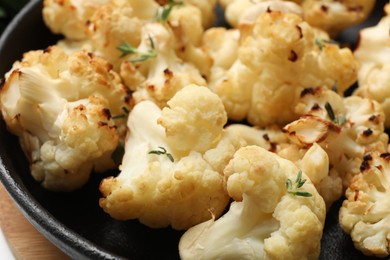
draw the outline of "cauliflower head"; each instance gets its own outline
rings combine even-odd
[[[125,220],[130,219],[138,219],[142,223],[150,227],[157,228],[171,226],[175,229],[185,229],[211,218],[212,215],[219,216],[228,204],[229,198],[226,192],[223,177],[223,170],[237,149],[243,145],[242,141],[233,134],[223,130],[223,124],[219,124],[219,131],[213,124],[222,118],[226,118],[224,111],[208,109],[212,107],[223,107],[218,97],[206,88],[198,86],[187,86],[177,93],[172,100],[169,107],[162,111],[157,105],[150,101],[143,101],[135,105],[129,116],[128,123],[129,132],[125,145],[125,154],[122,162],[120,174],[116,177],[104,179],[99,187],[104,197],[100,199],[100,206],[115,219]],[[186,138],[195,138],[202,144],[197,151],[187,144],[187,150],[183,152],[183,144],[194,142]],[[168,128],[174,125],[178,126],[173,133]],[[183,104],[191,98],[200,102],[193,101],[188,104]],[[206,140],[210,140],[207,147]],[[212,132],[207,134],[207,129]],[[195,125],[195,119],[199,124]]]
[[[386,4],[386,8],[387,16],[383,17],[379,23],[375,26],[364,29],[360,31],[359,43],[357,48],[354,53],[356,60],[361,64],[358,72],[358,87],[354,94],[360,96],[376,100],[380,103],[385,113],[387,119],[390,119],[390,47],[390,38],[389,34],[390,26],[390,4]],[[390,120],[385,120],[386,129],[390,127]]]
[[[366,20],[375,6],[376,0],[344,0],[340,1],[326,0],[306,0],[301,2],[305,20],[311,25],[326,31],[333,37],[335,37],[342,31],[347,28],[358,24]]]
[[[319,144],[327,153],[329,157],[330,167],[330,171],[337,171],[335,175],[342,179],[344,187],[347,187],[350,177],[358,173],[360,164],[364,154],[370,151],[378,151],[385,152],[387,148],[388,137],[384,131],[384,114],[379,104],[375,101],[354,96],[343,98],[330,90],[322,88],[307,88],[301,94],[301,100],[296,107],[296,111],[302,115],[299,119],[285,126],[284,130],[291,142],[302,148],[309,148],[315,143]]]
[[[80,52],[69,56],[58,47],[53,46],[44,51],[32,51],[25,54],[22,61],[15,63],[14,67],[8,74],[0,94],[1,106],[1,112],[9,130],[19,137],[20,143],[31,165],[31,172],[34,178],[41,183],[47,189],[59,191],[69,191],[81,187],[87,180],[92,171],[104,171],[115,166],[111,156],[124,132],[124,119],[114,119],[111,114],[116,115],[123,114],[123,108],[130,110],[128,89],[121,83],[118,75],[111,70],[111,66],[105,61],[88,53]]]
[[[373,152],[365,155],[360,168],[360,173],[353,177],[345,194],[346,197],[339,212],[339,218],[340,224],[344,231],[351,235],[353,241],[356,248],[365,254],[380,257],[388,257],[390,254],[389,240],[390,236],[390,207],[389,203],[390,185],[390,164],[389,166],[390,153],[385,153]]]
[[[171,30],[167,27],[160,23],[155,22],[147,23],[142,26],[142,35],[141,42],[137,49],[141,53],[150,55],[145,59],[136,54],[131,54],[127,55],[128,61],[122,64],[120,73],[126,83],[134,92],[133,96],[136,103],[145,100],[151,100],[160,106],[161,108],[165,106],[167,101],[171,99],[179,90],[188,85],[193,84],[206,86],[206,82],[198,70],[193,64],[182,61],[175,53],[174,44],[174,37]]]
[[[317,259],[320,251],[320,243],[325,216],[325,205],[323,200],[309,180],[307,178],[304,185],[299,188],[302,194],[312,194],[308,197],[294,195],[286,186],[287,179],[296,180],[299,170],[292,162],[281,158],[275,154],[257,146],[245,146],[236,152],[224,171],[229,195],[235,200],[231,205],[229,211],[217,220],[212,219],[193,227],[186,231],[180,240],[179,247],[179,252],[182,259],[311,259]]]
[[[86,26],[87,22],[92,16],[97,9],[101,6],[106,4],[111,0],[44,0],[43,3],[44,5],[42,13],[45,24],[48,26],[53,33],[60,34],[64,35],[67,38],[76,41],[84,40],[86,37]]]
[[[248,119],[251,124],[259,126],[265,126],[276,123],[282,125],[294,120],[299,116],[293,111],[303,89],[314,86],[325,86],[330,89],[337,85],[337,92],[342,93],[357,80],[357,64],[350,50],[329,42],[326,34],[310,26],[296,14],[272,11],[261,14],[251,30],[241,41],[238,51],[238,59],[221,79],[219,84],[215,84],[212,88],[221,98],[224,102],[229,118],[236,120]],[[245,80],[248,84],[236,84]],[[241,101],[236,97],[240,95]]]

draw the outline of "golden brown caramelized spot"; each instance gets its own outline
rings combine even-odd
[[[288,60],[292,61],[290,62],[295,62],[298,58],[298,57],[297,53],[293,50],[291,50],[289,56],[288,55]]]
[[[296,27],[299,33],[299,37],[300,39],[303,38],[303,34],[302,29],[298,24]]]
[[[277,150],[277,144],[276,144],[272,142],[270,142],[270,147],[269,151],[275,153]]]
[[[58,5],[63,6],[64,4],[64,0],[57,0],[55,1]]]
[[[355,190],[354,201],[357,201],[359,196],[359,191],[357,190]]]
[[[164,6],[168,4],[168,0],[156,0],[154,1],[160,5],[160,6]]]
[[[167,68],[163,71],[164,73],[164,75],[166,79],[169,79],[173,77],[173,72]]]
[[[147,88],[148,91],[154,92],[155,90],[155,86],[153,85],[148,85]]]
[[[75,107],[75,111],[76,110],[82,111],[86,109],[86,107],[84,105],[80,104],[79,106]]]
[[[363,161],[360,166],[360,171],[363,172],[369,169],[370,167],[369,161]]]
[[[320,91],[320,88],[318,87],[315,88],[311,87],[310,88],[306,88],[301,92],[300,96],[301,98],[305,96],[306,95],[314,95]]]
[[[321,109],[321,107],[317,104],[319,103],[316,103],[312,106],[311,111],[316,111]]]
[[[390,161],[390,153],[382,153],[380,156],[381,158],[388,161],[389,159]]]
[[[43,53],[50,53],[52,51],[52,47],[50,46],[46,48],[43,50]]]
[[[326,12],[324,13],[328,12],[328,7],[325,5],[321,5],[321,11]]]
[[[271,6],[268,6],[266,11],[267,13],[271,13],[272,11],[270,7]]]
[[[362,7],[364,6],[358,5],[356,6],[352,6],[347,8],[348,11],[351,12],[362,12],[364,8]]]
[[[369,121],[374,122],[376,124],[382,123],[381,122],[380,123],[381,119],[379,115],[372,115],[369,117]]]
[[[269,134],[264,134],[263,137],[264,140],[269,141],[270,141],[270,139],[268,135]]]
[[[94,54],[92,52],[88,52],[87,54],[90,59],[93,59],[94,58]]]
[[[363,159],[364,161],[368,161],[372,160],[372,158],[371,154],[368,154],[364,155]]]
[[[102,113],[107,119],[108,121],[111,117],[111,114],[109,109],[108,108],[104,108],[100,111],[102,111]]]
[[[363,131],[363,136],[367,137],[373,134],[373,131],[369,128]]]
[[[124,99],[125,103],[129,104],[131,101],[132,95],[132,91],[128,88],[124,86],[126,95],[125,95]]]
[[[379,171],[383,172],[383,166],[381,165],[377,165],[379,166],[375,166]]]
[[[98,127],[103,127],[109,125],[105,122],[99,121],[98,123]]]

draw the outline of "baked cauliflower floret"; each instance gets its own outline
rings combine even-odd
[[[330,167],[330,171],[335,170],[339,178],[343,179],[345,188],[347,186],[350,177],[358,173],[359,166],[364,155],[370,151],[376,151],[385,152],[387,148],[388,137],[384,132],[384,114],[380,106],[377,102],[368,99],[364,99],[356,96],[343,98],[330,90],[321,88],[308,88],[303,91],[301,95],[301,100],[296,107],[296,112],[303,114],[299,119],[285,126],[284,130],[288,136],[291,142],[302,148],[309,148],[316,142],[326,151],[329,157]]]
[[[257,1],[247,0],[234,0],[227,5],[225,9],[225,16],[228,23],[234,28],[239,28],[243,25],[250,23],[254,23],[258,15],[267,11],[267,10],[276,11],[280,11],[284,12],[295,13],[302,16],[302,11],[300,6],[296,3],[279,0],[261,0]]]
[[[44,5],[42,13],[45,24],[51,29],[53,33],[60,34],[64,35],[67,39],[78,41],[86,39],[86,24],[87,22],[98,8],[103,5],[109,2],[111,0],[44,0]]]
[[[1,112],[9,130],[19,137],[20,143],[31,164],[32,175],[36,180],[41,182],[45,188],[52,190],[67,191],[76,189],[83,185],[87,180],[91,171],[104,171],[115,166],[110,157],[124,131],[125,119],[113,119],[110,115],[119,115],[130,109],[128,91],[106,61],[87,53],[79,52],[69,56],[56,46],[49,48],[45,51],[32,51],[25,54],[22,61],[15,63],[14,67],[7,75],[4,86],[1,91]]]
[[[216,17],[215,14],[215,9],[217,2],[217,0],[183,0],[183,3],[187,5],[192,5],[196,7],[201,11],[202,17],[202,24],[204,28],[206,28],[211,27],[214,23]]]
[[[340,198],[342,194],[342,180],[333,169],[330,171],[329,157],[324,149],[315,142],[310,148],[303,148],[289,141],[288,135],[282,131],[282,129],[276,126],[269,127],[261,129],[240,124],[232,124],[226,128],[235,133],[245,141],[249,145],[256,145],[261,147],[282,157],[291,161],[299,167],[308,176],[319,193],[323,198],[326,204],[327,209],[329,209],[333,202]]]
[[[328,42],[328,36],[324,33],[311,27],[296,14],[276,12],[267,12],[259,16],[251,32],[246,34],[239,47],[237,62],[227,71],[227,75],[236,75],[233,80],[226,77],[220,84],[212,87],[224,102],[229,118],[240,120],[247,118],[252,125],[265,126],[275,123],[282,125],[295,120],[298,116],[294,111],[294,106],[298,101],[300,93],[304,88],[321,85],[330,88],[337,86],[337,92],[342,93],[356,81],[357,64],[350,50]],[[242,78],[250,83],[244,85],[238,85],[236,78]],[[237,100],[236,96],[242,88],[242,94],[242,100]],[[222,87],[227,84],[229,88]]]
[[[317,259],[320,252],[320,244],[325,216],[325,206],[323,200],[309,180],[307,178],[304,185],[300,187],[299,191],[309,197],[304,197],[295,195],[285,186],[288,179],[302,183],[302,177],[296,177],[302,173],[293,163],[263,149],[256,146],[248,146],[238,150],[224,171],[229,195],[236,201],[231,204],[229,211],[217,220],[212,219],[189,229],[182,237],[179,244],[179,252],[182,259]]]
[[[195,66],[190,63],[183,62],[176,54],[174,48],[174,38],[171,30],[160,23],[155,22],[151,23],[146,23],[142,28],[142,39],[140,44],[137,49],[141,53],[149,55],[145,60],[138,54],[134,54],[126,55],[128,61],[122,63],[121,70],[121,75],[129,87],[135,91],[133,95],[135,102],[137,103],[143,100],[151,100],[161,107],[165,106],[167,101],[171,99],[178,91],[189,84],[206,85],[206,81],[201,75]]]
[[[220,139],[222,134],[221,130],[227,122],[227,116],[224,108],[218,96],[210,92],[207,88],[194,85],[186,86],[185,91],[179,91],[172,99],[168,101],[167,106],[162,111],[162,115],[158,122],[164,127],[167,140],[170,146],[174,147],[178,150],[185,152],[192,151],[203,152],[207,151],[210,147],[215,145]]]
[[[382,105],[387,119],[390,119],[390,38],[389,34],[390,26],[390,4],[387,4],[385,8],[387,13],[376,26],[366,28],[360,31],[359,43],[357,48],[354,53],[357,60],[360,64],[358,75],[358,87],[354,94],[364,97],[376,100]],[[390,126],[390,120],[385,120],[385,125],[388,129]]]
[[[366,154],[360,168],[360,173],[353,177],[348,188],[345,193],[346,197],[340,209],[339,215],[340,225],[346,232],[350,234],[356,248],[367,255],[373,255],[379,257],[388,257],[390,254],[389,242],[390,236],[390,207],[388,199],[390,195],[390,154],[384,153],[373,152]]]
[[[304,15],[304,19],[311,25],[327,31],[332,37],[336,36],[343,30],[360,23],[367,19],[373,8],[376,2],[375,0],[345,0],[341,1],[327,0],[307,0],[303,1],[301,0],[301,3]]]
[[[90,19],[88,24],[87,37],[93,47],[94,52],[100,55],[113,64],[116,71],[118,71],[121,63],[124,60],[117,48],[124,43],[127,43],[133,46],[137,46],[141,40],[141,29],[143,22],[137,15],[137,9],[134,9],[131,3],[136,1],[131,1],[113,0],[99,8]],[[152,2],[157,6],[154,8],[156,12],[158,5],[153,2],[153,1],[150,0],[146,1],[137,1],[140,2]],[[153,12],[150,18],[153,17]]]
[[[118,177],[103,180],[100,187],[103,197],[100,201],[100,206],[114,218],[123,220],[130,219],[138,219],[147,226],[157,228],[171,225],[175,229],[185,229],[211,218],[212,215],[220,216],[230,199],[225,190],[222,171],[237,149],[243,144],[235,135],[223,130],[223,126],[226,121],[225,111],[218,109],[223,107],[217,96],[204,87],[196,86],[187,86],[176,94],[170,102],[169,107],[163,110],[150,101],[143,101],[137,104],[131,112],[128,121],[129,133],[125,146],[125,153],[121,167],[121,172]],[[188,138],[199,140],[200,144],[192,148],[193,140]],[[206,133],[204,126],[211,132]],[[191,98],[195,100],[185,104]],[[176,129],[168,129],[174,125]],[[217,108],[214,112],[210,107]]]

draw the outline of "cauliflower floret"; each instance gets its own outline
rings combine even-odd
[[[238,28],[249,23],[254,23],[257,17],[262,13],[266,12],[267,10],[287,12],[291,13],[295,13],[302,16],[302,11],[300,6],[292,2],[287,2],[280,0],[261,0],[257,1],[249,0],[235,0],[227,5],[225,11],[225,16],[228,23],[234,28]]]
[[[122,63],[121,70],[121,75],[129,87],[135,91],[133,95],[135,102],[137,103],[143,100],[151,100],[161,107],[165,106],[167,101],[171,99],[177,92],[185,86],[190,84],[203,85],[207,83],[193,64],[184,62],[178,58],[173,47],[174,45],[174,38],[171,30],[160,23],[146,23],[142,28],[142,39],[140,44],[137,49],[141,53],[148,53],[151,57],[145,60],[134,62],[134,59],[141,58],[139,55],[128,55],[129,60]]]
[[[375,5],[376,0],[345,0],[341,1],[327,0],[283,0],[260,0],[256,1],[248,0],[227,0],[229,1],[220,0],[225,10],[226,21],[235,28],[241,26],[243,21],[250,17],[255,17],[262,10],[266,10],[268,5],[270,10],[275,11],[282,11],[300,14],[305,18],[303,19],[312,26],[323,30],[327,32],[333,37],[337,36],[342,30],[360,23],[367,19]]]
[[[240,124],[232,124],[227,127],[230,131],[234,132],[240,137],[249,145],[256,145],[276,154],[295,163],[299,168],[303,170],[310,179],[324,200],[328,210],[333,203],[333,202],[339,199],[342,194],[342,180],[336,173],[334,170],[330,170],[329,158],[325,150],[319,145],[315,143],[309,148],[300,147],[290,142],[288,136],[278,126],[269,127],[261,129]]]
[[[299,116],[294,112],[294,106],[298,101],[301,91],[306,87],[317,86],[321,85],[330,88],[337,86],[338,93],[342,93],[356,81],[357,64],[350,50],[346,48],[341,49],[335,44],[329,43],[327,35],[311,27],[296,14],[276,12],[268,12],[259,16],[250,34],[245,37],[239,47],[237,60],[228,71],[220,76],[220,82],[211,87],[221,98],[224,102],[229,118],[236,120],[248,119],[251,124],[259,126],[265,126],[276,123],[283,125],[294,120]],[[244,80],[247,84],[237,84]]]
[[[340,1],[328,0],[306,0],[301,3],[304,15],[304,19],[312,26],[325,30],[333,37],[337,36],[342,30],[360,23],[367,19],[373,8],[375,6],[376,0],[344,0]]]
[[[170,107],[163,110],[150,101],[139,102],[130,113],[128,121],[129,133],[125,146],[125,153],[121,167],[121,173],[115,178],[106,178],[101,184],[100,189],[104,198],[100,198],[100,206],[114,218],[123,220],[130,219],[138,219],[147,226],[156,228],[170,225],[175,229],[185,229],[211,218],[212,214],[219,217],[230,199],[225,190],[222,171],[237,149],[244,144],[233,134],[222,129],[227,117],[219,98],[205,87],[195,86],[187,86],[177,93],[169,103]],[[192,148],[193,141],[189,137],[200,141],[200,145]],[[172,125],[176,126],[175,130],[169,129]],[[208,134],[204,127],[212,131]]]
[[[51,29],[53,33],[59,34],[63,34],[67,38],[73,40],[82,40],[86,38],[86,29],[85,27],[87,22],[98,8],[103,5],[108,3],[111,0],[44,0],[44,5],[42,13],[45,24]]]
[[[180,5],[173,8],[168,18],[168,22],[167,24],[171,30],[174,38],[173,47],[178,57],[185,62],[193,63],[200,72],[203,77],[209,77],[212,60],[201,47],[202,38],[204,31],[202,24],[202,14],[199,8],[191,5]]]
[[[93,16],[89,20],[87,34],[88,39],[93,47],[94,52],[103,57],[114,65],[115,70],[118,71],[121,64],[124,60],[120,52],[117,48],[124,43],[127,43],[133,46],[137,46],[141,40],[141,29],[143,22],[137,15],[138,10],[133,8],[129,1],[118,1],[114,0],[96,10]],[[152,2],[156,5],[155,10],[157,10],[158,5],[151,0],[146,1],[137,1],[147,3]]]
[[[373,99],[379,102],[383,108],[387,119],[390,119],[390,38],[389,34],[390,26],[390,4],[386,4],[387,16],[383,17],[379,23],[375,27],[366,28],[360,31],[359,43],[357,48],[354,53],[357,60],[360,64],[358,75],[358,87],[354,94],[364,97]],[[385,120],[385,125],[388,129],[390,126],[390,120]]]
[[[182,259],[317,259],[320,252],[320,244],[325,216],[325,205],[323,200],[309,180],[298,190],[305,194],[311,193],[311,197],[301,197],[293,194],[286,186],[287,179],[296,180],[299,170],[293,163],[263,149],[256,146],[248,146],[238,150],[224,171],[229,195],[236,201],[231,204],[229,211],[217,220],[212,219],[191,228],[183,235],[179,243],[179,252]]]
[[[383,153],[374,152],[366,154],[360,168],[361,173],[352,178],[351,183],[345,193],[346,197],[340,209],[339,215],[340,225],[346,232],[350,234],[356,248],[367,255],[373,255],[379,257],[388,257],[390,254],[389,242],[390,236],[390,205],[389,201],[390,191],[390,153]]]
[[[344,187],[347,187],[350,177],[358,173],[359,166],[364,155],[370,151],[376,151],[385,152],[387,148],[388,137],[384,131],[384,114],[380,106],[377,102],[368,99],[364,99],[356,96],[343,98],[330,90],[321,88],[308,88],[303,91],[301,95],[301,100],[296,107],[296,111],[302,115],[299,119],[285,126],[284,130],[288,136],[291,142],[297,145],[301,148],[309,148],[316,142],[326,151],[329,157],[330,166],[330,170],[336,170],[337,176],[343,180]]]
[[[217,2],[217,0],[183,0],[183,3],[187,5],[191,5],[195,6],[200,9],[202,16],[202,24],[204,28],[206,28],[210,27],[214,24],[215,18],[215,9]]]
[[[15,63],[14,67],[7,75],[6,81],[1,91],[1,112],[9,130],[14,134],[18,136],[22,147],[31,164],[31,171],[34,178],[42,183],[45,188],[52,190],[67,191],[76,189],[82,186],[87,180],[91,171],[103,171],[115,167],[114,163],[110,157],[124,133],[125,119],[112,119],[110,114],[119,115],[130,109],[128,89],[121,83],[118,75],[111,70],[111,66],[106,61],[87,53],[79,52],[69,56],[58,47],[53,46],[44,51],[32,51],[25,54],[22,61]]]

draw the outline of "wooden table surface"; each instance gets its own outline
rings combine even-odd
[[[67,256],[49,241],[31,225],[17,207],[6,191],[2,184],[0,182],[0,226],[10,248],[16,259],[24,259],[28,260],[41,259],[54,259],[58,260],[65,259],[70,259]]]

